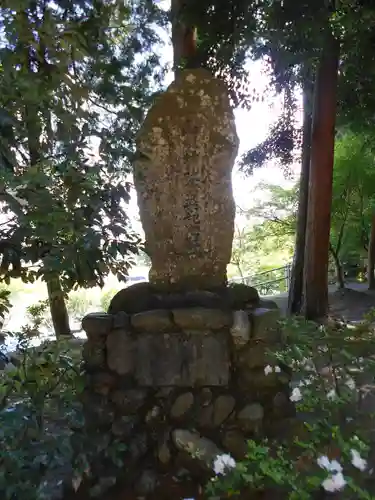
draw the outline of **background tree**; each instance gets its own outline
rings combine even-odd
[[[130,185],[126,177],[130,172],[134,137],[155,86],[160,79],[158,59],[150,49],[157,40],[151,21],[164,19],[156,7],[148,2],[140,2],[132,9],[103,1],[86,2],[79,10],[70,2],[41,0],[16,4],[6,0],[1,12],[2,46],[0,50],[0,97],[1,169],[0,190],[6,219],[0,228],[1,274],[6,281],[15,276],[29,282],[39,277],[47,281],[52,315],[57,335],[69,333],[68,319],[64,302],[64,293],[77,286],[103,285],[103,278],[111,271],[123,280],[132,261],[130,255],[137,252],[138,237],[131,230],[125,207],[129,197]]]

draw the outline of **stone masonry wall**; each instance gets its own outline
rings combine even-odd
[[[279,312],[274,303],[261,301],[256,291],[248,286],[230,287],[219,292],[194,292],[179,294],[158,295],[149,283],[126,288],[114,297],[108,314],[88,314],[82,324],[88,338],[83,353],[87,382],[83,397],[87,430],[101,437],[107,447],[113,440],[124,443],[123,465],[116,469],[102,465],[104,470],[94,473],[105,483],[104,478],[110,476],[128,490],[144,498],[163,498],[162,493],[156,494],[166,477],[178,482],[187,480],[197,488],[205,483],[212,472],[212,462],[218,454],[229,453],[237,460],[245,455],[247,439],[263,435],[274,435],[293,418],[294,410],[289,400],[290,372],[286,366],[266,374],[265,366],[274,364],[266,351],[275,347],[281,338],[277,323]]]

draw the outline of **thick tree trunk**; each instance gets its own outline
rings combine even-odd
[[[70,336],[72,335],[69,323],[69,317],[66,306],[64,293],[61,287],[60,281],[58,277],[53,278],[49,278],[47,281],[47,286],[50,309],[53,324],[55,332],[57,338],[64,336]]]
[[[368,278],[368,288],[371,290],[375,290],[375,273],[374,275],[375,267],[375,212],[372,216],[370,236],[368,248],[368,266],[367,270]]]
[[[303,311],[306,318],[310,320],[321,320],[328,314],[328,265],[332,192],[336,111],[338,70],[339,50],[339,43],[331,32],[327,32],[327,36],[318,68],[315,83],[310,170],[310,177],[306,239],[304,275],[304,298]]]
[[[303,133],[301,170],[299,190],[299,198],[297,218],[296,237],[294,256],[288,295],[288,314],[296,314],[300,313],[302,305],[304,266],[308,203],[309,177],[311,144],[312,114],[313,83],[309,74],[306,78],[303,93]]]

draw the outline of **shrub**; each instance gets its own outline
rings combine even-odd
[[[63,465],[72,461],[73,452],[69,438],[72,425],[80,425],[82,412],[77,397],[82,385],[82,378],[78,366],[72,362],[67,345],[63,343],[46,344],[37,349],[30,349],[27,336],[21,335],[18,339],[19,366],[0,374],[0,497],[5,499],[30,500],[51,498],[49,487],[51,475]]]
[[[325,327],[297,318],[283,322],[284,339],[283,348],[274,353],[274,366],[265,366],[265,374],[271,371],[281,362],[293,367],[295,375],[291,385],[291,400],[295,402],[297,412],[293,434],[283,439],[271,440],[249,441],[246,459],[236,463],[227,455],[218,457],[214,466],[217,474],[207,487],[208,495],[223,498],[246,498],[247,492],[252,492],[257,499],[257,493],[267,491],[271,494],[270,498],[280,498],[292,500],[304,500],[326,497],[317,495],[339,493],[341,499],[375,499],[375,488],[370,451],[374,444],[373,423],[373,413],[375,409],[375,394],[371,394],[370,384],[374,381],[375,365],[373,358],[375,351],[375,341],[372,323],[374,316],[372,312],[366,320],[356,327],[332,321]]]
[[[69,293],[67,301],[67,308],[70,318],[71,316],[74,320],[81,321],[82,319],[93,305],[93,301],[86,290],[77,290]]]
[[[114,296],[118,291],[118,289],[112,288],[110,289],[102,292],[101,296],[100,297],[100,307],[102,311],[107,312],[111,301]]]

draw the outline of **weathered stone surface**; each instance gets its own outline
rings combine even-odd
[[[253,431],[257,430],[260,426],[262,422],[264,415],[264,411],[262,405],[258,403],[252,403],[247,405],[239,412],[237,417],[240,426],[246,431]]]
[[[130,435],[133,430],[136,423],[136,419],[134,416],[124,415],[120,417],[116,419],[115,419],[112,425],[112,433],[117,437],[124,437]]]
[[[230,308],[234,310],[239,310],[244,309],[247,307],[251,307],[258,304],[259,300],[260,300],[258,292],[255,288],[242,283],[237,283],[229,285],[226,291],[227,298],[227,302]]]
[[[111,393],[110,398],[111,400],[119,409],[125,413],[136,413],[143,404],[144,404],[147,397],[147,391],[140,389],[131,389],[126,391],[120,390],[116,390]]]
[[[190,392],[185,392],[187,393],[180,394],[175,401],[172,406],[171,411],[171,417],[174,418],[179,418],[185,415],[192,407],[194,403],[194,397],[192,393]]]
[[[171,452],[168,445],[166,441],[165,441],[159,446],[158,451],[158,458],[161,463],[165,465],[169,463],[171,459]]]
[[[134,369],[134,364],[135,360],[134,353],[135,350],[134,341],[126,331],[122,330],[115,330],[107,337],[107,360],[109,368],[120,375],[125,375],[131,373]]]
[[[251,332],[253,340],[262,340],[270,343],[280,341],[280,330],[277,323],[280,318],[280,313],[279,309],[273,309],[257,308],[252,311],[251,316],[252,328]]]
[[[98,313],[90,313],[85,316],[82,321],[82,328],[86,333],[88,338],[92,338],[97,337],[104,336],[109,334],[112,328],[113,322],[113,317],[109,314],[100,312]]]
[[[185,302],[188,307],[201,307],[214,309],[219,308],[225,308],[226,305],[223,296],[220,294],[209,291],[199,290],[195,290],[193,291],[189,291],[186,293],[184,295]]]
[[[159,302],[156,293],[155,287],[150,283],[146,282],[141,283],[137,283],[121,290],[113,297],[109,306],[108,313],[114,315],[120,312],[125,312],[129,314],[134,314],[145,311],[159,308]]]
[[[239,141],[236,132],[233,112],[224,83],[203,69],[183,71],[178,81],[171,84],[165,93],[159,97],[149,112],[137,138],[137,158],[134,164],[134,179],[142,223],[146,237],[146,246],[152,262],[150,281],[159,285],[177,284],[186,289],[209,288],[226,284],[226,267],[230,260],[234,225],[235,207],[231,183],[231,172],[237,154]]]
[[[213,395],[211,389],[207,388],[203,388],[199,394],[198,397],[198,403],[200,407],[204,407],[209,405],[211,403]]]
[[[143,312],[132,315],[131,320],[132,327],[138,332],[147,333],[165,333],[173,331],[172,315],[168,310],[158,309]]]
[[[145,419],[146,423],[150,423],[150,422],[159,418],[160,417],[161,417],[162,412],[160,406],[154,405],[147,413]]]
[[[243,310],[233,311],[233,323],[232,327],[230,331],[233,342],[236,347],[241,347],[245,345],[250,339],[251,331],[250,333],[251,326],[249,318],[248,312]]]
[[[100,394],[104,396],[107,396],[112,388],[113,388],[116,382],[116,377],[112,374],[108,372],[96,372],[90,376],[90,385],[95,393]]]
[[[125,312],[121,311],[119,312],[113,316],[113,329],[126,329],[129,327],[130,323],[130,319],[129,315]]]
[[[243,433],[238,430],[233,429],[226,432],[224,435],[222,442],[225,449],[231,453],[235,459],[240,460],[244,458],[247,452],[247,442],[246,438]]]
[[[268,353],[267,348],[268,346],[264,343],[253,343],[246,346],[239,354],[238,358],[241,365],[245,365],[246,367],[251,369],[260,367],[265,368],[268,364],[273,365],[274,361]]]
[[[227,335],[222,332],[204,335],[166,334],[158,336],[150,334],[137,334],[137,348],[133,358],[135,369],[134,375],[138,385],[146,387],[169,386],[187,387],[202,386],[218,386],[227,385],[229,380],[229,371],[230,361]]]
[[[82,359],[84,360],[86,369],[90,370],[104,368],[106,363],[105,347],[105,343],[100,341],[100,339],[96,340],[90,340],[85,343],[82,350]]]
[[[219,330],[230,327],[233,321],[231,312],[218,309],[199,308],[195,308],[175,309],[172,311],[175,324],[183,330],[194,330],[198,331]]]
[[[220,426],[229,416],[232,412],[235,406],[235,400],[233,396],[229,395],[221,395],[214,401],[213,410],[213,422],[215,426]]]
[[[199,413],[198,418],[198,426],[204,428],[212,428],[213,424],[214,409],[212,404],[209,404],[209,405],[203,408],[202,409]]]
[[[138,460],[144,456],[147,452],[149,445],[147,435],[145,431],[141,433],[136,433],[134,437],[130,441],[128,445],[129,453],[133,460]]]
[[[194,460],[198,460],[205,468],[211,468],[216,457],[224,453],[220,448],[219,448],[210,440],[200,435],[199,433],[190,431],[185,429],[177,429],[172,432],[172,440],[177,449],[189,455]]]
[[[266,299],[260,299],[258,306],[258,307],[262,308],[271,309],[279,309],[278,305],[274,301]]]
[[[147,470],[142,471],[141,475],[138,481],[137,481],[135,489],[138,494],[143,495],[147,495],[153,492],[157,488],[158,484],[158,477],[155,471],[150,469],[151,470]]]

